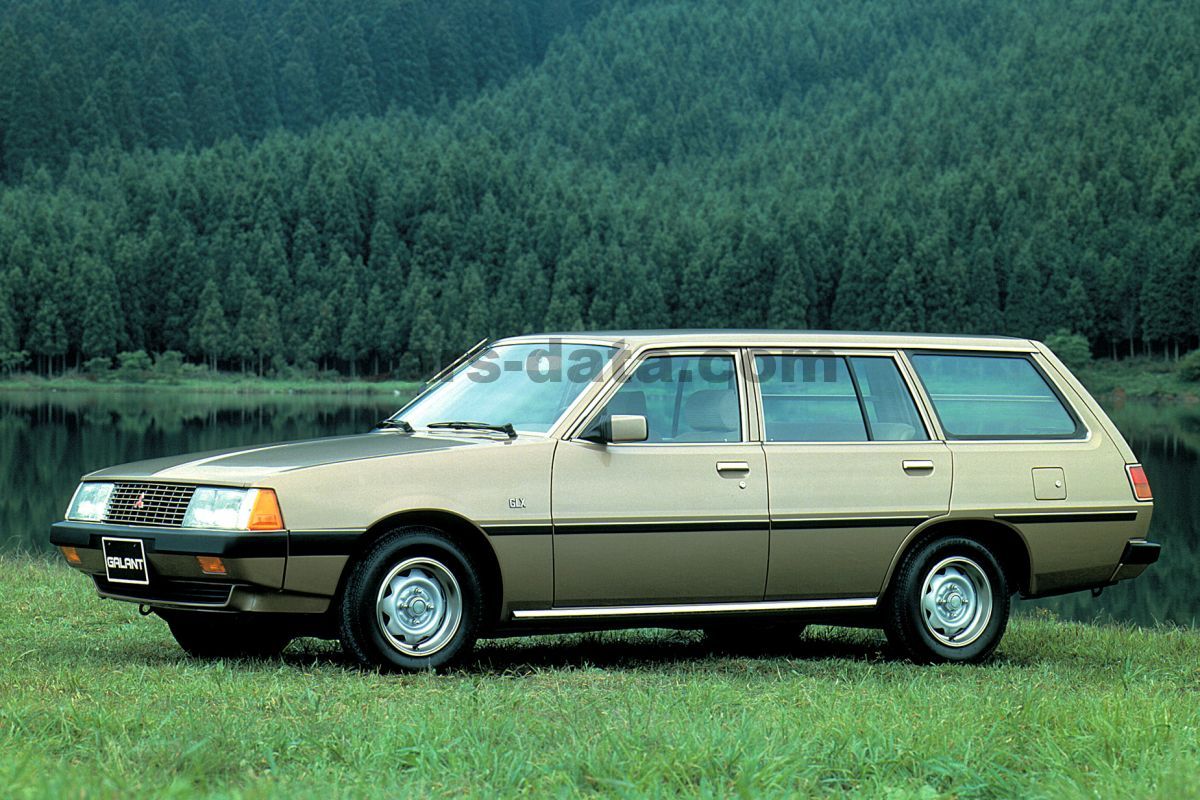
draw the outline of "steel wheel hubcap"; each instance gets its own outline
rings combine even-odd
[[[989,623],[993,608],[992,590],[987,575],[977,563],[967,557],[953,556],[942,560],[927,573],[922,587],[921,600],[922,619],[929,633],[939,642],[950,647],[965,647],[978,639]]]
[[[417,557],[404,560],[390,571],[382,582],[377,596],[376,613],[378,626],[389,643],[402,653],[412,656],[428,656],[445,647],[455,635],[461,623],[463,607],[459,585],[452,572],[437,560],[425,557]]]

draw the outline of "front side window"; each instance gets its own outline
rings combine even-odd
[[[962,439],[1011,438],[1066,438],[1078,435],[1077,423],[1031,361],[1023,356],[984,356],[957,354],[916,354],[911,356],[912,363],[926,390],[948,437]]]
[[[607,403],[602,415],[641,415],[647,419],[648,443],[721,443],[741,441],[741,415],[737,384],[735,361],[731,356],[704,355],[656,356],[646,358]]]
[[[396,415],[417,428],[438,422],[481,422],[493,425],[511,424],[518,431],[545,433],[556,422],[589,382],[598,378],[603,368],[617,351],[617,347],[548,342],[500,345],[485,351],[441,381]]]

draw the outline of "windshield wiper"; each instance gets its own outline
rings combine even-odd
[[[504,433],[511,439],[517,438],[517,432],[510,422],[499,425],[482,422],[466,421],[447,421],[430,423],[425,426],[430,429],[481,430],[494,431]]]
[[[390,418],[380,421],[375,427],[375,429],[398,429],[406,433],[414,433],[415,430],[411,424],[404,420]]]

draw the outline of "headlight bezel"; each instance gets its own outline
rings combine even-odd
[[[116,487],[116,482],[96,481],[84,481],[79,483],[70,501],[64,519],[75,521],[94,522],[102,521],[107,514],[109,502]],[[87,511],[83,511],[86,505]]]
[[[274,489],[207,486],[198,486],[189,502],[181,527],[188,529],[200,529],[230,531],[277,531],[285,529]]]
[[[199,486],[195,489],[187,507],[180,527],[192,529],[239,530],[245,527],[254,499],[253,490],[228,487]]]

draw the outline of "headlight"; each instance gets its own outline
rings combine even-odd
[[[97,521],[102,520],[106,512],[110,497],[115,487],[114,483],[83,482],[79,485],[73,497],[66,514],[66,518],[72,520]]]
[[[269,489],[238,489],[211,487],[198,487],[193,495],[182,523],[183,527],[234,530],[280,530],[284,527],[275,492]]]

